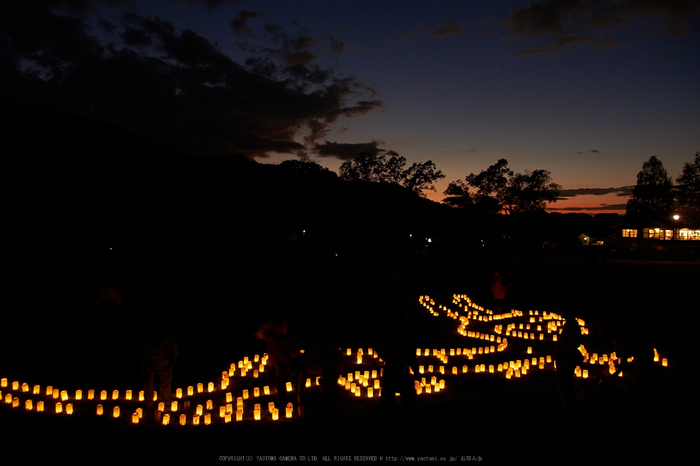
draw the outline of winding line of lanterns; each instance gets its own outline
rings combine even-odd
[[[416,348],[420,381],[416,380],[415,389],[418,395],[434,394],[446,389],[446,378],[468,374],[499,374],[507,379],[521,378],[536,370],[554,370],[555,366],[552,355],[535,353],[534,346],[543,341],[556,342],[565,320],[557,314],[530,310],[527,314],[517,310],[499,314],[475,304],[465,295],[453,295],[452,303],[458,310],[453,310],[427,296],[420,296],[419,303],[433,316],[457,320],[457,334],[477,342],[474,346],[455,348]],[[296,417],[293,402],[280,407],[275,403],[277,388],[258,384],[267,364],[268,356],[256,354],[233,363],[215,381],[175,389],[173,399],[167,402],[154,397],[156,403],[155,420],[162,425],[207,425],[246,421],[277,421]],[[123,420],[132,424],[143,424],[145,391],[76,390],[71,392],[51,386],[31,385],[25,382],[0,378],[0,405],[33,413],[51,413],[68,416],[89,414]],[[354,350],[348,347],[344,352],[344,367],[356,369],[339,376],[337,382],[349,396],[368,399],[381,397],[383,362],[379,354],[371,348]],[[616,353],[605,354],[591,353],[582,345],[578,348],[584,358],[583,367],[577,366],[575,376],[582,378],[601,377],[606,369],[609,374],[615,374],[622,362]],[[468,364],[483,355],[503,353],[508,349],[508,339],[527,341],[526,355],[519,358],[491,364]],[[492,332],[469,330],[470,322],[480,322],[479,328],[493,324]],[[669,362],[654,349],[654,361],[666,367]],[[320,384],[320,379],[307,378],[305,387],[312,389]],[[582,335],[588,335],[587,323],[577,318]],[[296,390],[289,381],[285,388],[289,392]],[[234,380],[237,396],[229,388]]]

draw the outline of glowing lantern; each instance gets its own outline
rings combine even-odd
[[[254,397],[259,397],[260,395],[260,391],[259,387],[254,387],[253,392]]]
[[[33,401],[30,399],[29,399],[25,401],[25,409],[29,411],[31,411],[33,408]]]
[[[206,413],[204,416],[204,424],[206,425],[210,425],[211,423],[211,415],[210,413]]]
[[[286,388],[287,392],[291,392],[292,390],[292,386],[291,382],[287,382],[286,384]]]
[[[242,392],[242,395],[243,399],[248,399],[249,397],[249,391],[246,389],[245,388]]]
[[[228,403],[232,403],[233,397],[232,399],[232,394],[229,392],[227,392],[225,396],[226,402]]]
[[[33,394],[35,395],[39,395],[40,393],[40,385],[35,385],[33,388]]]
[[[13,381],[12,384],[12,390],[15,391],[19,389],[19,382],[17,381]]]
[[[187,395],[189,396],[193,396],[194,394],[194,387],[192,386],[188,386],[187,389]]]
[[[232,420],[232,414],[230,413],[226,413],[224,417],[224,422],[226,423],[230,423]]]
[[[178,409],[178,402],[177,400],[173,400],[171,403],[171,411],[176,412]]]
[[[307,388],[311,386],[311,379],[309,378],[307,378],[305,383],[305,387]]]
[[[163,412],[165,409],[165,403],[163,402],[159,402],[157,406],[157,410],[161,412]]]
[[[39,401],[37,402],[36,411],[39,412],[43,412],[44,410],[44,403],[43,401]]]
[[[66,406],[66,414],[71,415],[73,414],[73,405],[72,403],[68,403]]]
[[[270,395],[270,387],[268,386],[264,386],[263,389],[265,395]]]
[[[213,410],[213,399],[212,401],[211,399],[206,401],[206,409],[210,411]]]
[[[195,410],[197,416],[201,416],[203,413],[203,407],[200,403],[196,408],[196,412]]]
[[[197,386],[197,391],[198,393],[202,393],[204,391],[203,384],[204,383],[198,383]]]
[[[192,421],[193,425],[197,426],[198,425],[200,424],[200,416],[198,415],[194,415]]]
[[[143,409],[140,407],[136,409],[135,413],[138,414],[139,418],[142,418],[143,416]]]
[[[106,390],[102,390],[100,393],[100,400],[104,400],[103,401],[107,399],[107,392]]]
[[[4,378],[0,379],[0,387],[2,388],[6,388],[8,386],[8,382],[7,378]]]
[[[21,387],[22,391],[23,392],[27,392],[29,391],[29,387],[27,383],[23,383]]]
[[[176,391],[176,398],[181,399],[183,395],[182,389],[181,388],[177,388]]]
[[[83,394],[82,390],[76,390],[75,397],[75,399],[79,401],[82,400],[82,396]]]
[[[131,401],[132,399],[132,390],[127,390],[125,394],[125,398],[127,401]]]
[[[96,414],[99,416],[103,415],[104,409],[103,411],[103,406],[102,404],[98,404],[96,407]]]
[[[164,425],[168,425],[170,421],[170,415],[166,413],[166,414],[163,415],[162,420],[162,424]]]
[[[667,358],[662,358],[662,366],[667,368],[668,364]]]
[[[209,382],[208,385],[208,392],[210,393],[214,391],[215,387],[213,382]]]
[[[136,412],[134,412],[131,417],[132,424],[138,424],[140,417],[138,413]]]
[[[279,413],[278,409],[275,408],[272,412],[272,417],[273,421],[277,421],[279,418]]]

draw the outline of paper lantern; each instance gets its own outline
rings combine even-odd
[[[27,399],[25,402],[25,409],[29,411],[31,411],[33,408],[33,402],[31,399]]]
[[[243,399],[248,399],[249,397],[249,391],[246,389],[245,388],[242,392],[242,395]]]
[[[68,403],[66,406],[66,414],[71,415],[73,414],[73,405],[72,403]]]
[[[15,391],[19,390],[19,382],[17,381],[13,381],[11,385],[12,386],[12,390]]]
[[[36,407],[36,411],[39,412],[43,412],[44,410],[44,401],[38,401]]]
[[[107,400],[107,392],[106,390],[102,390],[100,393],[100,400]]]
[[[204,383],[198,383],[197,386],[197,391],[198,393],[202,393],[204,391],[203,384]]]
[[[199,415],[195,415],[192,420],[192,424],[196,426],[200,424],[200,417]]]
[[[667,368],[668,364],[667,358],[662,358],[662,366]]]
[[[265,395],[270,395],[270,387],[268,386],[264,386],[263,389]]]
[[[83,393],[82,390],[76,390],[75,395],[75,400],[79,401],[82,400]]]
[[[256,398],[260,396],[260,391],[259,387],[254,387],[253,392],[254,397],[256,397]]]
[[[375,379],[374,381],[373,388],[375,389],[379,389],[380,387],[380,381],[379,379]]]
[[[125,398],[127,401],[131,401],[132,399],[132,390],[127,390],[125,393]]]
[[[144,401],[145,397],[145,395],[144,391],[139,391],[138,398],[139,401]]]
[[[55,411],[58,415],[59,414],[63,412],[63,407],[61,402],[56,402],[55,407]],[[14,406],[14,400],[13,402],[13,408]],[[17,398],[14,399],[17,400]]]
[[[226,413],[224,417],[224,422],[226,423],[230,423],[232,420],[232,414],[230,413]]]
[[[236,421],[242,421],[243,417],[243,411],[242,409],[238,409],[236,412]]]
[[[258,421],[261,420],[261,414],[260,409],[255,409],[254,412],[254,420]]]
[[[181,399],[183,395],[183,392],[181,388],[177,388],[175,394],[176,398]]]
[[[7,378],[4,378],[0,379],[0,387],[2,388],[6,388],[8,385],[8,380]]]
[[[226,402],[228,403],[232,403],[233,399],[232,394],[231,392],[227,392],[225,395]]]
[[[157,406],[157,410],[161,412],[163,412],[165,409],[165,403],[163,402],[159,402]]]
[[[162,418],[162,425],[168,425],[170,421],[170,415],[167,413],[165,413]]]
[[[211,423],[211,415],[210,413],[206,413],[204,416],[204,424],[206,425],[210,425]]]
[[[272,414],[272,419],[273,421],[277,421],[279,418],[279,413],[278,409],[273,409]]]
[[[102,404],[98,404],[96,407],[96,414],[99,416],[103,415],[104,409],[103,411],[103,406]]]
[[[68,394],[66,390],[64,390],[60,392],[60,397],[62,401],[66,401],[68,398]]]
[[[33,392],[31,392],[35,395],[39,395],[41,391],[41,389],[40,385],[35,385],[33,388]]]
[[[132,424],[138,424],[140,417],[138,413],[136,412],[134,412],[131,417]]]
[[[178,402],[177,400],[173,400],[171,403],[171,411],[176,412],[178,409]]]
[[[210,411],[213,410],[213,399],[212,401],[211,399],[206,401],[206,409]]]
[[[215,386],[213,382],[209,382],[208,385],[208,392],[210,393],[214,391],[215,390]]]
[[[293,414],[293,407],[292,403],[288,403],[285,410],[285,417],[288,418],[292,418]]]
[[[286,384],[286,388],[287,392],[291,392],[292,390],[292,386],[291,382],[287,382]]]
[[[197,416],[201,416],[203,413],[203,406],[200,404],[198,404],[196,408],[195,412]]]
[[[135,413],[141,418],[143,417],[143,408],[140,407],[136,409]]]

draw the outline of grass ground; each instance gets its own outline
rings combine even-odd
[[[551,310],[566,306],[591,324],[590,344],[610,352],[611,335],[641,335],[670,360],[670,367],[655,366],[650,391],[640,394],[624,386],[618,391],[599,391],[594,380],[581,384],[584,394],[574,413],[564,414],[557,395],[554,372],[548,369],[515,381],[484,373],[448,378],[446,391],[420,398],[414,412],[401,409],[389,416],[380,414],[378,401],[344,396],[334,416],[327,416],[312,396],[307,417],[274,424],[249,422],[197,427],[132,426],[91,416],[45,416],[0,406],[4,455],[26,463],[87,458],[93,463],[142,464],[165,460],[179,464],[220,463],[220,457],[257,455],[310,457],[358,455],[432,457],[496,464],[626,464],[651,457],[670,464],[687,452],[691,444],[685,424],[691,415],[694,371],[698,264],[612,263],[591,265],[558,258],[482,260],[425,257],[414,260],[333,262],[305,259],[203,265],[119,264],[92,266],[17,266],[7,287],[8,304],[3,316],[0,376],[67,388],[139,389],[139,360],[145,339],[155,326],[168,326],[175,335],[181,352],[173,383],[176,388],[210,380],[239,358],[265,352],[263,343],[253,337],[256,327],[272,318],[285,317],[300,345],[329,344],[345,348],[375,347],[385,336],[381,327],[387,307],[386,291],[395,268],[408,269],[412,291],[450,305],[451,293],[466,293],[476,302],[487,302],[490,272],[498,268],[510,279],[513,308]],[[475,341],[455,334],[454,320],[431,317],[420,308],[416,309],[414,341],[417,347],[472,347]],[[100,285],[112,280],[125,298],[112,315],[99,314],[93,302]],[[527,345],[513,340],[503,358],[521,357]]]

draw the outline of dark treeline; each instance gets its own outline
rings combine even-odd
[[[18,260],[70,259],[81,260],[100,259],[110,254],[124,258],[150,258],[223,257],[234,255],[425,253],[469,253],[493,247],[533,248],[548,245],[575,245],[581,233],[600,238],[612,233],[609,227],[620,219],[616,215],[546,214],[478,217],[426,199],[405,188],[391,184],[341,180],[335,173],[312,162],[289,161],[278,164],[260,163],[246,157],[210,158],[194,157],[105,124],[39,107],[5,107],[5,113],[14,117],[5,125],[6,227]]]

